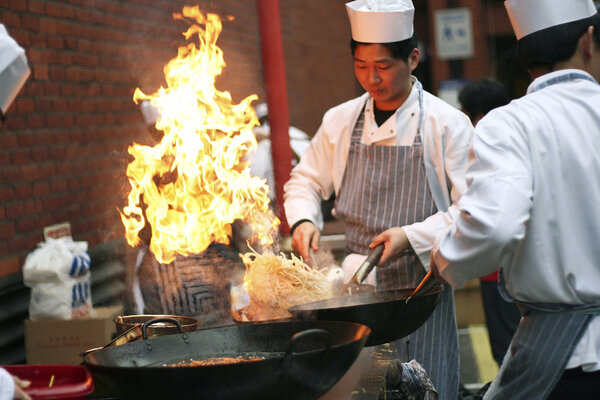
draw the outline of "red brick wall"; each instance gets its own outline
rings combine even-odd
[[[490,57],[488,40],[490,36],[499,35],[512,35],[512,29],[502,1],[490,3],[480,0],[454,0],[455,8],[469,8],[471,12],[474,46],[474,56],[462,61],[462,78],[477,80],[494,75],[492,63]],[[434,11],[441,9],[446,9],[451,2],[447,0],[415,0],[416,4],[427,2],[428,32],[432,47],[432,93],[438,92],[440,82],[451,78],[449,61],[441,60],[436,57],[434,22]]]
[[[163,82],[162,66],[176,55],[176,47],[184,43],[181,33],[187,28],[182,22],[173,20],[171,14],[180,11],[184,5],[199,5],[202,10],[235,17],[232,21],[223,18],[223,30],[218,43],[224,52],[227,66],[217,85],[219,89],[230,91],[236,102],[254,92],[265,101],[261,70],[260,49],[255,1],[241,0],[184,1],[180,0],[0,0],[0,20],[17,42],[26,49],[32,75],[8,112],[8,119],[0,130],[0,277],[15,273],[21,268],[25,257],[42,239],[42,227],[65,221],[71,222],[75,240],[87,240],[92,247],[107,240],[124,237],[117,208],[123,207],[128,190],[125,174],[128,147],[133,141],[144,142],[149,138],[138,107],[131,98],[136,87],[152,94]],[[348,47],[349,31],[343,0],[287,0],[280,2],[291,123],[313,134],[326,108],[356,95]]]

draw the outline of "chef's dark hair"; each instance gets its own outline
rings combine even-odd
[[[415,33],[411,38],[401,41],[385,43],[380,43],[389,49],[394,59],[399,59],[407,62],[410,55],[413,49],[418,48],[418,39]],[[356,41],[353,39],[351,39],[350,46],[353,56],[355,53],[356,47],[359,45],[368,45],[374,43],[365,43]]]
[[[509,103],[511,99],[505,86],[497,80],[490,78],[485,78],[478,81],[474,81],[467,84],[460,90],[458,97],[459,102],[463,110],[469,117],[474,124],[477,117],[486,115],[491,110]]]
[[[528,70],[538,67],[544,67],[552,71],[554,66],[557,62],[569,60],[576,52],[578,41],[590,26],[594,26],[594,31],[593,35],[596,45],[600,47],[600,15],[598,13],[590,17],[575,21],[558,25],[532,33],[520,39],[517,43],[517,56],[519,63],[523,69]]]

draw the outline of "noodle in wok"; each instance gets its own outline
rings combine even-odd
[[[264,317],[266,313],[269,318],[282,318],[290,316],[287,309],[293,306],[333,297],[333,288],[323,272],[309,266],[293,254],[287,259],[284,254],[276,255],[270,253],[258,254],[255,250],[241,255],[243,261],[246,266],[246,272],[244,278],[244,285],[250,297],[250,309],[247,316],[250,320],[264,319],[251,317],[260,314]]]

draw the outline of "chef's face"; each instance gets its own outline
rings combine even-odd
[[[354,74],[362,86],[371,96],[380,110],[393,110],[402,105],[410,92],[412,85],[410,77],[412,72],[418,64],[419,58],[419,50],[415,48],[409,56],[407,61],[392,57],[391,51],[385,46],[381,44],[359,44],[354,51]]]

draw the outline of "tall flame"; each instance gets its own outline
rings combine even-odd
[[[213,242],[228,243],[233,220],[240,219],[249,223],[255,236],[263,246],[273,242],[279,221],[269,209],[268,187],[263,179],[252,177],[244,157],[257,146],[252,128],[259,124],[251,102],[258,98],[254,93],[238,104],[233,104],[230,92],[215,89],[215,82],[225,65],[222,50],[215,44],[222,28],[220,18],[214,14],[203,15],[197,6],[184,8],[182,14],[172,14],[175,19],[189,18],[197,21],[183,34],[188,41],[197,34],[199,47],[192,43],[178,49],[178,55],[164,67],[167,88],[161,87],[155,94],[146,95],[137,87],[133,101],[148,100],[161,113],[155,127],[165,133],[161,142],[153,147],[135,144],[128,148],[134,159],[128,166],[127,174],[131,187],[127,204],[121,213],[128,243],[135,247],[140,241],[139,233],[148,222],[152,233],[150,249],[160,263],[170,263],[179,254],[184,256],[201,253]]]

